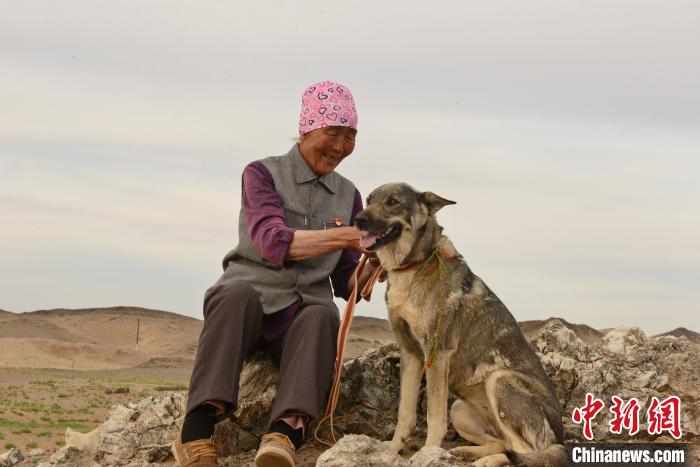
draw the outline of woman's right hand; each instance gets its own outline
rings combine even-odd
[[[332,230],[339,237],[336,237],[346,243],[346,248],[351,248],[356,250],[360,252],[364,252],[358,241],[364,236],[368,234],[368,232],[360,230],[355,227],[349,226],[344,227],[338,227]]]
[[[360,239],[368,233],[357,229],[354,227],[346,226],[323,230],[295,230],[293,239],[286,254],[285,259],[291,261],[303,260],[314,257],[333,251],[345,249],[354,249],[360,252],[365,252],[360,245]]]

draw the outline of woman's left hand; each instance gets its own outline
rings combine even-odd
[[[370,268],[373,273],[377,268],[381,266],[381,264],[376,254],[376,253],[365,250],[364,254],[368,257],[368,263]],[[384,269],[378,278],[378,282],[384,282],[387,278],[387,271]]]

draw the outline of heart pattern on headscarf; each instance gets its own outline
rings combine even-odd
[[[328,126],[346,126],[356,130],[358,118],[356,109],[352,94],[349,89],[341,84],[330,81],[324,81],[309,86],[302,96],[302,105],[299,123],[299,134],[302,135],[310,131]]]

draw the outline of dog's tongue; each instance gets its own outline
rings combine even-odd
[[[359,242],[361,247],[367,249],[372,246],[376,242],[377,236],[376,234],[369,233],[361,238]]]

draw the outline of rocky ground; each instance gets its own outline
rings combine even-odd
[[[529,338],[555,385],[562,404],[567,441],[583,440],[580,426],[570,421],[573,408],[583,405],[585,394],[590,392],[610,405],[613,394],[626,399],[634,397],[641,401],[643,414],[652,397],[663,399],[670,395],[680,396],[682,404],[682,441],[690,443],[696,463],[699,459],[700,363],[698,347],[687,338],[670,336],[648,337],[637,328],[621,328],[610,331],[596,343],[587,344],[559,320],[551,320]],[[345,362],[342,389],[335,422],[338,437],[349,434],[329,451],[314,443],[308,443],[299,453],[301,465],[412,465],[416,466],[467,465],[465,461],[453,458],[446,451],[438,449],[421,449],[425,434],[425,396],[421,394],[418,430],[398,457],[388,452],[379,441],[390,437],[395,423],[399,390],[399,357],[396,344],[386,344]],[[65,446],[51,455],[23,450],[7,452],[0,465],[9,465],[23,455],[25,465],[94,465],[169,465],[174,463],[168,449],[182,422],[186,393],[181,391],[165,391],[128,404],[116,404],[110,410],[105,420],[94,433],[95,445],[82,451]],[[244,465],[252,461],[275,391],[275,370],[266,359],[253,359],[247,364],[243,374],[239,409],[234,419],[218,424],[215,438],[222,465]],[[606,408],[594,421],[594,432],[596,441],[672,441],[668,435],[648,435],[644,419],[638,436],[611,435],[606,428],[610,415]],[[459,439],[451,429],[443,447],[448,448],[461,444]],[[321,435],[329,437],[325,428]]]

